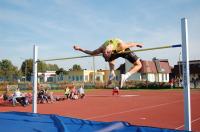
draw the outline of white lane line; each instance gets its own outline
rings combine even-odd
[[[90,117],[85,119],[93,119],[107,117],[111,116],[116,115],[127,113],[135,111],[143,110],[148,109],[154,108],[167,105],[178,103],[183,102],[183,100],[177,100],[179,101],[175,101],[170,103],[165,103],[157,105],[144,107],[140,108],[135,108],[123,111],[119,112],[117,112],[109,114],[102,115]]]
[[[140,95],[118,95],[121,97],[131,97],[138,96]]]
[[[200,117],[198,117],[198,118],[191,121],[191,123],[193,123],[199,120],[200,120]],[[179,129],[184,127],[184,125],[182,125],[180,126],[175,128],[175,129]]]
[[[135,97],[140,95],[134,95],[130,94],[128,95],[115,95],[117,96],[111,95],[85,95],[88,97]]]

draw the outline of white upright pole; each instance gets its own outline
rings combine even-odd
[[[96,76],[95,69],[96,71],[95,66],[95,56],[93,56],[93,84],[95,85],[96,80]]]
[[[38,51],[38,47],[34,45],[33,50],[33,96],[32,111],[33,113],[37,113],[37,63]]]
[[[189,48],[188,41],[188,31],[187,20],[186,18],[182,18],[181,21],[182,40],[182,59],[183,75],[183,79],[184,95],[184,122],[185,130],[187,130],[191,131],[191,111],[190,94],[190,81],[189,64],[189,51],[188,46]]]

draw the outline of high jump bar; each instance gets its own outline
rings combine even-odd
[[[139,52],[147,51],[156,50],[170,48],[175,48],[183,46],[180,44],[176,44],[174,45],[170,45],[158,47],[148,48],[135,50],[127,51],[122,52],[124,53]],[[102,56],[102,54],[98,54],[100,55],[93,55],[95,56],[90,55],[80,56],[69,57],[63,58],[59,58],[49,59],[39,60],[36,62],[45,61],[51,61],[66,60],[73,59],[82,58],[91,57],[98,56]]]

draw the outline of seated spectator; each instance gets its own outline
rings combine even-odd
[[[22,96],[20,91],[19,88],[17,88],[13,95],[12,102],[14,107],[19,100],[20,102],[20,99]],[[18,101],[17,102],[17,100],[18,100]]]
[[[69,98],[70,96],[70,99],[74,99],[74,96],[77,95],[77,91],[74,85],[71,90],[70,94]]]
[[[12,96],[11,92],[8,91],[10,90],[6,90],[3,94],[3,100],[6,101],[12,102],[13,94]]]
[[[29,104],[33,103],[32,102],[32,93],[26,93],[25,96],[27,99]]]
[[[68,99],[70,95],[70,91],[69,87],[66,87],[64,95],[65,95],[66,99]]]
[[[78,94],[75,94],[72,99],[76,100],[80,98],[79,97]]]
[[[46,95],[46,91],[43,89],[41,89],[38,93],[38,103],[45,103],[45,100],[48,104],[48,97]]]
[[[63,96],[54,96],[54,99],[57,101],[61,101],[65,100],[65,97]]]
[[[7,90],[2,96],[2,97],[4,101],[8,100],[9,97],[8,92]]]
[[[23,106],[29,105],[28,104],[28,100],[20,91],[18,87],[14,93],[12,100],[13,104],[13,106],[15,106],[17,102],[21,104]]]
[[[45,92],[45,96],[47,96],[47,99],[50,100],[51,104],[52,103],[56,100],[53,94],[53,92],[49,92],[48,90],[44,90],[47,92]]]
[[[27,106],[29,104],[29,100],[27,96],[25,96],[27,95],[22,93],[21,96],[23,96],[16,99],[22,106]]]
[[[85,92],[83,87],[81,86],[78,90],[78,92],[79,98],[83,99],[85,95]]]

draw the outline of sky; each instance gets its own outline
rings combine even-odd
[[[33,45],[38,45],[38,58],[41,59],[61,58],[86,55],[83,53],[73,50],[73,45],[78,45],[84,49],[93,50],[97,48],[107,40],[113,38],[119,38],[126,42],[140,42],[144,44],[144,48],[156,47],[181,43],[181,18],[188,18],[189,38],[189,55],[190,60],[200,60],[199,44],[200,40],[200,0],[0,0],[0,60],[5,59],[11,60],[14,65],[20,68],[23,61],[33,57]],[[154,51],[139,52],[135,53],[143,60],[150,60],[154,57],[161,59],[168,59],[172,66],[179,61],[181,48],[177,48],[175,49],[166,49]],[[93,58],[84,58],[80,59],[67,60],[47,62],[49,63],[55,64],[66,69],[71,68],[73,64],[78,64],[85,69],[92,69],[93,67],[92,62]],[[95,57],[95,65],[96,69],[107,69],[108,65],[102,57]],[[124,63],[124,59],[118,59],[116,62],[116,69],[120,64]]]

